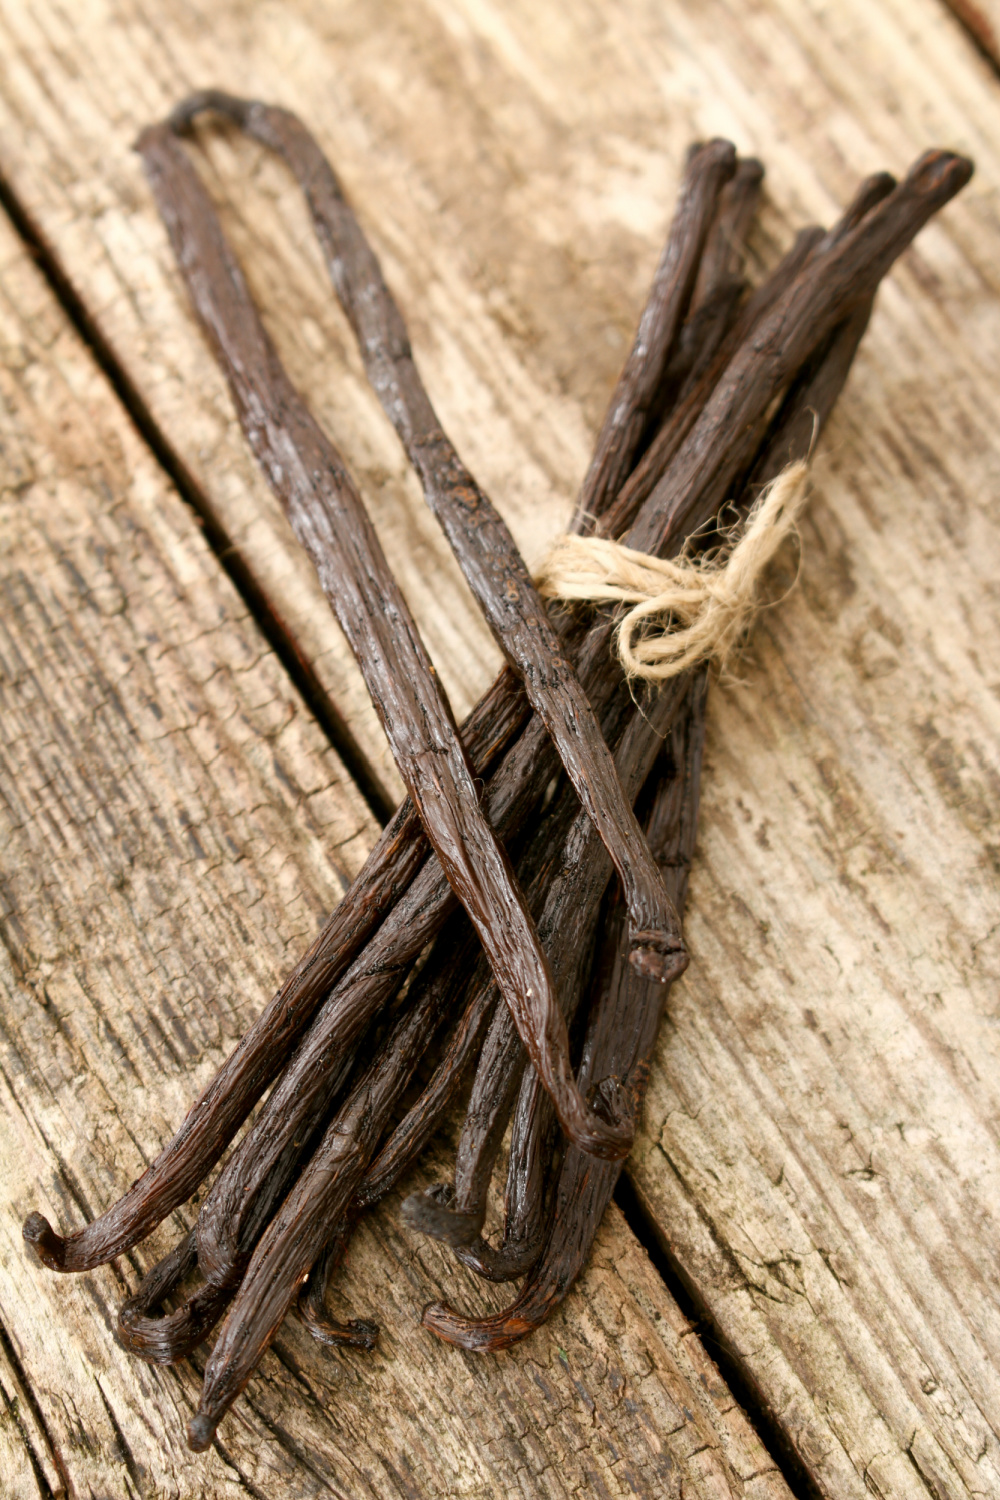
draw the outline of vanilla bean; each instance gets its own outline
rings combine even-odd
[[[108,1210],[84,1228],[64,1237],[57,1234],[40,1213],[32,1213],[24,1225],[24,1238],[51,1271],[80,1272],[102,1264],[136,1245],[200,1186],[268,1086],[274,1081],[316,1010],[427,860],[428,845],[412,802],[407,797],[383,833],[352,884],[311,945],[189,1111],[177,1133],[127,1192]],[[477,778],[486,776],[528,718],[529,709],[507,669],[503,669],[463,726],[463,742]]]
[[[679,399],[618,495],[600,519],[596,529],[602,535],[617,538],[625,533],[664,475],[707,402],[728,362],[793,282],[826,233],[820,226],[812,226],[799,232],[791,248],[751,297],[723,338],[703,375],[686,382]]]
[[[649,422],[650,413],[676,344],[698,271],[700,257],[723,183],[734,173],[736,162],[735,148],[729,142],[717,141],[691,148],[673,222],[636,333],[633,345],[615,388],[577,504],[576,529],[583,530],[612,502],[633,466]]]
[[[206,1366],[198,1411],[189,1423],[189,1446],[201,1452],[210,1444],[217,1423],[249,1379],[301,1286],[350,1207],[402,1091],[420,1062],[426,1040],[443,1018],[450,995],[449,986],[428,984],[394,1030],[390,1045],[383,1048],[334,1116],[304,1168],[258,1242]]]
[[[745,245],[759,199],[764,170],[761,162],[751,158],[738,160],[735,173],[719,195],[715,215],[706,238],[688,311],[649,412],[643,438],[635,454],[638,461],[670,412],[711,365],[722,341],[732,327],[747,286],[743,271]],[[608,494],[600,515],[621,491],[621,484],[615,494]]]
[[[565,1296],[585,1262],[623,1164],[588,1160],[570,1145],[559,1173],[555,1207],[545,1246],[514,1303],[496,1315],[479,1319],[464,1317],[440,1302],[426,1308],[423,1324],[448,1342],[479,1352],[497,1352],[518,1341],[542,1323]],[[662,989],[657,989],[619,963],[621,910],[619,905],[608,924],[604,949],[603,982],[589,1022],[580,1069],[581,1086],[595,1087],[600,1079],[620,1079],[619,1095],[629,1098],[634,1119],[639,1115],[665,997]],[[696,833],[707,677],[702,669],[688,687],[685,713],[674,718],[665,769],[657,791],[648,828],[650,842],[671,880],[678,907],[682,909]]]
[[[204,108],[222,110],[248,134],[282,155],[305,192],[333,285],[355,332],[368,377],[395,429],[498,645],[522,680],[531,705],[544,722],[583,805],[609,851],[626,893],[633,961],[649,975],[667,980],[686,965],[677,922],[658,872],[620,786],[595,717],[506,524],[459,457],[437,417],[417,369],[402,315],[384,280],[379,263],[317,142],[292,112],[215,93],[195,95],[172,112],[171,126],[181,132]],[[636,394],[635,415],[608,476],[611,485],[629,457],[645,421],[646,385],[654,389],[687,297],[720,187],[733,170],[735,150],[728,142],[716,142],[693,153],[675,220],[680,232],[669,240],[649,308],[673,297],[673,318],[662,319],[662,347],[651,346],[651,329],[642,325],[624,380]]]
[[[23,1234],[50,1270],[82,1270],[98,1265],[138,1242],[194,1191],[217,1160],[263,1090],[270,1083],[325,992],[420,865],[425,853],[414,815],[404,804],[370,857],[361,876],[307,954],[186,1117],[179,1132],[132,1188],[105,1214],[83,1229],[65,1237],[58,1235],[40,1213],[30,1214]],[[487,744],[495,725],[497,747],[516,733],[525,717],[525,707],[508,673],[501,674],[473,715]],[[595,641],[593,631],[581,649],[595,661],[607,647]],[[647,471],[657,456],[653,446],[642,462]],[[967,164],[957,161],[957,172],[967,175]]]
[[[469,914],[526,1048],[553,1098],[566,1135],[594,1154],[617,1156],[626,1150],[627,1130],[590,1110],[575,1087],[564,1023],[537,934],[501,846],[484,816],[442,692],[359,498],[338,455],[291,384],[266,333],[204,189],[178,143],[165,126],[145,130],[138,145],[196,309],[228,380],[245,433],[314,564],[369,686],[399,768],[449,882]],[[662,892],[662,883],[639,835],[619,871],[630,899],[630,919],[645,911],[655,926],[648,931],[632,930],[633,961],[660,977],[686,964],[666,898],[660,908],[650,885],[631,876],[646,867]],[[612,796],[613,772],[604,792]]]
[[[496,1009],[483,1049],[457,1153],[454,1188],[439,1184],[410,1197],[404,1204],[404,1216],[411,1225],[454,1246],[470,1245],[479,1234],[485,1216],[487,1192],[494,1164],[527,1059],[505,1009]],[[572,1018],[602,898],[612,871],[607,854],[585,815],[580,811],[567,831],[537,924],[550,957],[559,1000],[567,1020]],[[614,756],[625,794],[633,801],[646,778],[684,689],[668,683],[645,709],[634,711]],[[559,847],[547,823],[537,837]],[[477,1252],[488,1256],[489,1247],[476,1246]]]
[[[508,1175],[503,1242],[499,1251],[480,1241],[455,1250],[464,1263],[491,1280],[509,1280],[530,1268],[544,1229],[537,1189],[548,1128],[548,1109],[529,1070],[521,1086]],[[743,502],[744,512],[760,489],[789,463],[807,456],[826,423],[837,400],[870,317],[872,301],[862,305],[832,333],[826,345],[797,377],[778,413]],[[544,931],[544,916],[538,925]]]
[[[882,277],[930,216],[958,192],[971,176],[972,162],[951,152],[926,152],[897,186],[871,208],[826,253],[813,255],[753,334],[733,356],[696,421],[629,533],[628,544],[637,550],[662,555],[663,548],[693,529],[695,516],[714,498],[720,505],[729,486],[747,460],[764,414],[811,354],[859,303],[869,301]],[[665,527],[657,518],[658,511],[671,517]]]
[[[328,1285],[342,1264],[356,1220],[355,1214],[349,1209],[345,1217],[338,1222],[299,1296],[298,1303],[299,1315],[313,1338],[332,1347],[351,1347],[369,1350],[375,1346],[379,1332],[378,1324],[371,1319],[353,1319],[344,1324],[333,1320],[326,1311],[325,1298]]]
[[[115,1204],[90,1224],[64,1237],[55,1232],[41,1213],[30,1214],[23,1235],[45,1265],[53,1271],[82,1271],[99,1265],[137,1244],[200,1186],[265,1090],[274,1080],[320,1004],[412,880],[428,855],[426,840],[411,800],[406,799],[370,854],[361,872],[303,957],[222,1066],[153,1163]],[[462,730],[463,743],[477,777],[485,777],[528,720],[529,709],[515,677],[505,667],[471,713]],[[573,617],[564,615],[557,623],[565,635],[574,636]],[[608,656],[599,643],[591,655],[592,662]],[[575,655],[579,660],[581,644],[577,634]]]

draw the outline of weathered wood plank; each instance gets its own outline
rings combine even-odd
[[[440,1294],[481,1295],[444,1254],[400,1230],[395,1201],[363,1228],[341,1293],[384,1321],[383,1341],[374,1356],[331,1356],[291,1322],[205,1459],[192,1459],[182,1442],[199,1384],[192,1365],[160,1372],[126,1358],[112,1338],[116,1305],[188,1221],[180,1213],[134,1255],[89,1276],[58,1278],[32,1264],[20,1240],[19,1223],[37,1205],[63,1224],[77,1224],[109,1204],[149,1160],[354,872],[374,832],[371,819],[201,539],[190,513],[170,489],[4,220],[0,222],[0,929],[0,1131],[4,1204],[0,1228],[0,1485],[3,1496],[199,1497],[343,1495],[347,1497],[665,1494],[787,1500],[787,1489],[684,1318],[617,1214],[610,1215],[583,1287],[540,1338],[501,1360],[464,1358],[419,1328],[420,1308]]]
[[[925,234],[883,293],[859,368],[820,462],[799,595],[769,622],[743,672],[751,686],[716,694],[701,863],[693,894],[695,961],[662,1047],[634,1178],[682,1271],[824,1494],[964,1495],[998,1490],[996,1221],[1000,1208],[997,1150],[997,622],[996,432],[1000,390],[998,82],[945,9],[931,0],[781,0],[559,5],[479,0],[172,8],[169,22],[90,0],[73,10],[9,0],[0,9],[2,165],[169,437],[275,592],[294,559],[256,517],[271,514],[185,308],[127,140],[189,87],[217,81],[299,107],[332,152],[410,317],[429,384],[466,457],[496,494],[530,555],[561,521],[650,271],[682,150],[690,136],[726,132],[767,161],[770,199],[754,250],[765,261],[805,218],[830,218],[863,171],[905,164],[934,140],[969,151],[979,168],[968,192]],[[463,598],[361,380],[349,339],[333,310],[302,210],[281,171],[250,148],[213,139],[206,164],[289,364],[365,479],[390,550],[459,705],[481,686],[493,661],[470,614],[445,618],[432,596]],[[345,705],[354,689],[298,572],[282,604]],[[429,590],[403,553],[412,545],[433,581]]]

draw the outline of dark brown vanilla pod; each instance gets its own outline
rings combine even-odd
[[[344,1012],[341,1008],[338,1025],[322,1033],[326,1045],[317,1045],[316,1028],[308,1034],[252,1125],[224,1165],[199,1212],[197,1235],[200,1270],[212,1280],[238,1277],[263,1228],[294,1177],[309,1141],[339,1092],[352,1056],[345,1044]],[[430,1014],[451,1015],[472,971],[481,976],[480,987],[488,985],[489,967],[476,961],[481,951],[469,922],[460,911],[453,913],[439,936],[433,952],[403,1004],[407,1007],[429,1003]],[[541,904],[537,892],[544,889],[551,877],[552,847],[530,845],[517,860],[517,874],[531,907]],[[385,1005],[407,976],[408,965],[398,962],[393,967],[378,964],[381,982],[374,992]],[[397,1037],[410,1035],[405,1012],[395,1022],[382,1045],[385,1050],[398,1046]],[[360,1024],[367,1025],[378,1013],[362,980],[362,992],[369,995]],[[549,817],[557,849],[560,823]],[[430,986],[436,994],[428,1003],[421,994]],[[343,995],[330,997],[334,1009]],[[350,1032],[361,1033],[356,1020]]]
[[[717,325],[707,333],[695,329],[693,317],[690,338],[700,335],[698,358],[692,362],[672,407],[645,454],[598,525],[599,533],[617,539],[627,532],[642,505],[660,482],[733,356],[748,341],[811,259],[830,250],[898,185],[889,173],[876,173],[864,180],[843,215],[829,231],[812,225],[798,232],[789,250],[726,329]],[[726,188],[723,198],[737,186],[738,178]],[[760,419],[755,431],[762,432],[764,424]]]
[[[497,1008],[483,1047],[457,1151],[454,1185],[439,1184],[411,1196],[404,1204],[403,1215],[412,1226],[455,1247],[476,1244],[485,1217],[487,1196],[495,1160],[518,1092],[527,1058],[505,1009]],[[612,870],[607,854],[582,810],[573,820],[560,845],[546,821],[536,838],[560,850],[538,920],[538,929],[549,954],[559,999],[567,1020],[573,1018],[603,896]],[[629,712],[628,725],[615,752],[616,767],[627,796],[634,800],[646,778],[683,693],[682,685],[667,684],[646,707]]]
[[[148,1272],[134,1295],[124,1302],[117,1313],[116,1334],[119,1344],[129,1353],[147,1363],[168,1365],[185,1358],[199,1346],[217,1323],[235,1292],[235,1281],[205,1281],[187,1296],[179,1307],[171,1312],[162,1311],[162,1306],[167,1297],[175,1295],[183,1282],[196,1268],[197,1248],[193,1230]]]
[[[620,1163],[590,1161],[570,1146],[560,1169],[554,1209],[545,1244],[514,1303],[496,1315],[479,1319],[465,1317],[442,1303],[432,1304],[424,1312],[423,1324],[446,1341],[477,1352],[499,1352],[524,1338],[542,1323],[561,1302],[584,1265],[622,1167]],[[591,1012],[580,1068],[580,1086],[595,1087],[600,1079],[618,1080],[620,1096],[628,1098],[635,1118],[639,1117],[664,1001],[664,992],[621,964],[621,907],[616,901],[606,931],[596,999]],[[694,850],[704,732],[707,674],[701,669],[689,684],[683,713],[675,717],[661,769],[647,830],[650,842],[672,885],[678,908],[683,910],[688,874]]]
[[[258,1242],[206,1366],[199,1409],[189,1424],[189,1446],[201,1452],[210,1444],[217,1422],[246,1384],[309,1273],[344,1219],[348,1218],[365,1173],[392,1118],[400,1095],[421,1061],[426,1044],[444,1018],[451,995],[451,985],[431,983],[423,986],[359,1081],[354,1084]]]
[[[750,339],[745,342],[730,361],[685,440],[628,535],[628,546],[659,555],[694,527],[694,517],[712,496],[721,499],[750,456],[753,440],[772,401],[781,394],[811,354],[856,306],[871,299],[881,279],[927,221],[965,185],[974,169],[969,159],[943,151],[925,152],[902,181],[823,254],[812,255]],[[656,519],[656,511],[672,517],[665,527]]]
[[[300,1318],[314,1339],[331,1347],[350,1347],[369,1350],[375,1347],[379,1332],[379,1325],[371,1319],[352,1319],[344,1324],[331,1318],[326,1308],[325,1299],[328,1286],[343,1262],[350,1237],[356,1222],[356,1216],[350,1209],[336,1226],[300,1293],[297,1306]]]
[[[820,226],[813,226],[799,232],[791,248],[747,302],[723,337],[705,371],[695,378],[693,370],[686,379],[678,400],[612,504],[600,519],[596,529],[600,535],[618,539],[626,533],[666,472],[708,400],[720,376],[734,354],[749,337],[796,277],[826,233]]]
[[[430,850],[411,800],[406,799],[382,834],[357,877],[306,953],[231,1053],[153,1163],[115,1204],[87,1227],[64,1237],[57,1234],[40,1213],[31,1213],[24,1227],[25,1238],[49,1270],[71,1272],[92,1269],[133,1247],[197,1190],[284,1064],[316,1010],[423,865]],[[476,777],[486,777],[502,752],[507,749],[530,714],[526,701],[505,667],[463,725],[463,742]]]
[[[167,124],[182,135],[201,112],[218,111],[285,160],[305,193],[334,287],[356,333],[369,377],[421,477],[430,455],[419,451],[439,445],[444,437],[416,371],[404,323],[333,169],[311,134],[293,112],[212,89],[195,92],[172,111]],[[716,140],[690,148],[671,227],[640,320],[630,354],[612,396],[581,493],[573,530],[582,530],[610,503],[630,471],[690,301],[710,228],[716,220],[720,192],[736,170],[736,152],[731,142]],[[446,439],[446,449],[431,459],[454,474],[441,474],[445,484],[476,491]],[[732,254],[715,239],[708,279],[717,280],[720,262]],[[725,227],[735,244],[747,198],[744,190],[736,217],[730,211]],[[758,185],[763,169],[756,162],[744,170],[741,185],[745,191],[750,175]]]
[[[25,1238],[49,1269],[69,1272],[93,1268],[136,1244],[196,1190],[223,1153],[252,1108],[277,1075],[318,1006],[407,887],[427,857],[427,845],[412,803],[404,801],[351,887],[305,955],[196,1102],[171,1141],[121,1199],[90,1225],[65,1237],[56,1233],[41,1214],[31,1213],[24,1227]],[[470,714],[462,738],[476,775],[482,778],[523,727],[530,713],[525,698],[510,670],[505,668]],[[610,657],[605,641],[576,638],[574,656],[578,662],[585,647],[590,649],[591,670],[610,672]],[[565,636],[574,636],[573,616],[564,615],[558,623]],[[643,465],[653,486],[660,474],[648,456]],[[548,747],[536,738],[531,754],[548,756]],[[593,680],[584,683],[593,701]]]
[[[774,478],[786,465],[807,456],[823,430],[844,384],[871,313],[871,301],[858,307],[833,333],[795,380],[775,418],[743,499],[743,511],[749,507],[760,488]],[[544,1226],[540,1204],[534,1195],[540,1171],[539,1159],[547,1127],[546,1106],[530,1073],[522,1084],[519,1102],[521,1125],[511,1145],[503,1244],[498,1252],[480,1239],[456,1250],[463,1262],[491,1280],[512,1279],[530,1266]],[[475,1140],[468,1120],[462,1136],[471,1135],[464,1149],[474,1160]],[[502,1077],[505,1064],[496,1061],[493,1068]],[[666,817],[664,801],[659,816]],[[544,930],[544,915],[540,920],[540,930]]]
[[[616,495],[633,467],[645,436],[695,285],[702,251],[716,211],[720,190],[736,169],[736,152],[730,141],[717,140],[691,148],[671,226],[629,355],[614,390],[577,503],[574,529],[585,533]]]
[[[499,647],[523,682],[529,702],[545,723],[578,796],[608,849],[622,883],[630,916],[634,962],[652,977],[667,977],[685,965],[678,925],[660,877],[617,778],[597,721],[505,522],[461,460],[438,419],[415,364],[404,320],[385,282],[379,263],[317,142],[293,113],[257,102],[232,99],[226,111],[251,136],[279,153],[291,168],[305,192],[335,290],[354,330],[368,377],[396,431]],[[653,345],[654,319],[642,325],[625,380],[638,399],[633,427],[624,432],[613,474],[626,471],[697,267],[697,260],[722,182],[732,173],[735,154],[730,143],[716,142],[693,153],[675,222],[685,227],[684,269],[678,275],[673,235],[657,277],[656,307],[673,293],[675,312],[668,320],[662,349]],[[186,101],[170,117],[175,129],[205,107],[220,107],[219,94]]]
[[[743,272],[746,242],[759,200],[764,168],[756,158],[738,159],[734,175],[721,192],[705,243],[688,309],[647,418],[643,436],[634,458],[638,461],[678,401],[709,368],[725,336],[732,327],[748,285]],[[598,520],[621,491],[621,484],[593,519]],[[633,464],[625,480],[635,470]]]
[[[627,1130],[591,1111],[575,1088],[564,1022],[530,915],[502,848],[484,815],[439,683],[359,497],[340,458],[291,383],[262,324],[243,277],[227,245],[212,203],[179,143],[166,127],[153,127],[140,136],[139,149],[196,310],[229,383],[244,432],[298,536],[309,553],[370,690],[399,769],[452,888],[468,912],[527,1049],[556,1102],[561,1124],[569,1137],[597,1154],[621,1155],[627,1147]],[[686,960],[667,930],[672,919],[667,901],[662,915],[667,927],[651,929],[645,948],[640,933],[634,937],[637,958],[657,969],[660,938],[681,968]],[[642,868],[644,845],[640,839],[628,868]]]

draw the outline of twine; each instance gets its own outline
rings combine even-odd
[[[722,548],[704,557],[663,560],[603,538],[566,535],[556,541],[535,580],[543,597],[568,601],[631,604],[617,626],[617,650],[627,676],[661,682],[711,658],[723,667],[757,612],[761,577],[785,540],[794,533],[807,496],[808,464],[799,460],[787,466],[761,494],[741,527],[733,528]]]

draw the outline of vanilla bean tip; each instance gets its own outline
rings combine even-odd
[[[630,947],[629,960],[633,968],[644,977],[661,984],[670,984],[685,971],[691,961],[686,948],[664,940],[662,934],[654,931],[635,931],[630,934]]]
[[[907,173],[906,182],[922,190],[931,192],[941,189],[956,193],[969,181],[975,169],[973,161],[969,158],[940,148],[932,148],[921,155]]]
[[[167,117],[166,125],[174,134],[183,135],[189,131],[196,116],[209,110],[226,115],[241,127],[245,126],[253,101],[246,100],[217,89],[205,89],[193,92],[178,104]]]
[[[407,1196],[401,1207],[401,1216],[407,1225],[454,1248],[471,1244],[479,1235],[483,1225],[484,1215],[482,1210],[464,1211],[454,1207],[454,1189],[451,1184],[439,1183]]]
[[[67,1269],[65,1264],[68,1239],[58,1234],[42,1214],[36,1211],[30,1214],[23,1224],[22,1235],[25,1242],[44,1266],[53,1271],[63,1271]]]
[[[210,1447],[218,1424],[218,1419],[214,1419],[200,1408],[188,1422],[188,1448],[194,1452],[204,1452]]]
[[[500,1352],[523,1338],[538,1326],[537,1322],[502,1314],[493,1319],[470,1319],[456,1312],[445,1303],[435,1302],[426,1307],[422,1317],[422,1325],[449,1344],[474,1352]]]

